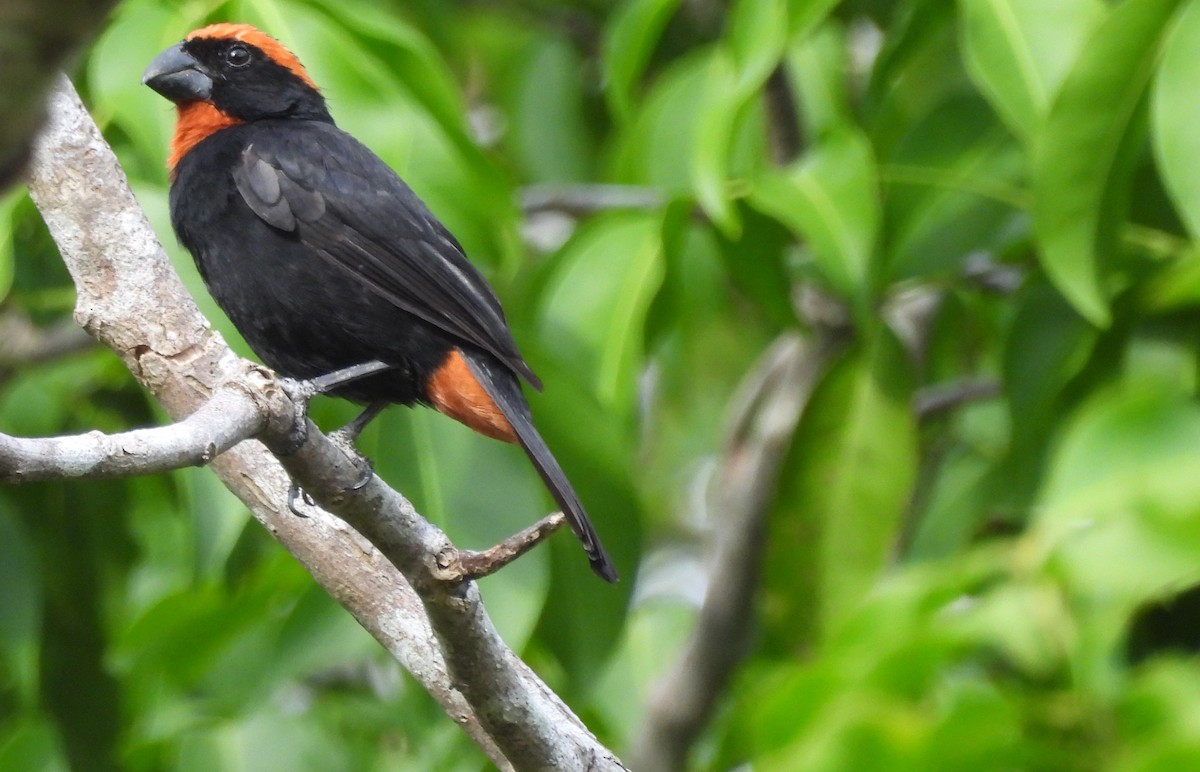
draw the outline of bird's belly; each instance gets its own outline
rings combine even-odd
[[[445,357],[451,345],[440,331],[375,294],[367,285],[345,271],[325,263],[319,255],[296,242],[235,248],[221,244],[207,250],[193,250],[199,270],[211,294],[250,346],[264,363],[285,377],[310,378],[349,366],[377,359],[392,365],[394,369],[339,389],[337,395],[363,402],[382,400],[407,404],[425,400],[425,381]]]

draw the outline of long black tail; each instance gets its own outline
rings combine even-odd
[[[501,365],[494,366],[483,358],[467,354],[464,358],[474,376],[501,409],[516,433],[519,442],[567,519],[573,532],[582,543],[594,572],[607,581],[616,583],[618,576],[616,569],[604,548],[583,506],[562,469],[533,424],[531,413],[516,378]]]

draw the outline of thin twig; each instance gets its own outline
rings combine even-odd
[[[520,205],[526,216],[549,212],[556,212],[580,217],[614,209],[658,209],[666,203],[666,198],[660,190],[654,188],[624,185],[588,184],[536,184],[520,190]]]
[[[913,408],[919,421],[924,422],[934,419],[960,406],[974,402],[990,400],[999,397],[1002,392],[1002,385],[995,379],[963,379],[946,383],[936,384],[921,389],[913,396]]]
[[[436,557],[436,572],[443,581],[455,583],[482,578],[494,573],[520,557],[563,526],[567,522],[565,517],[560,511],[548,515],[536,523],[490,548],[478,551],[452,549]]]

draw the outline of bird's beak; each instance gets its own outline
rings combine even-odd
[[[143,74],[142,83],[173,102],[204,101],[210,99],[213,82],[201,64],[183,49],[183,44],[181,43],[162,52],[152,61]]]

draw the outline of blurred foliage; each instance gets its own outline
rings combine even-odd
[[[691,629],[706,535],[721,522],[705,497],[734,391],[769,342],[788,330],[827,334],[798,299],[800,287],[843,309],[853,342],[827,367],[788,445],[771,507],[756,644],[693,756],[695,769],[827,769],[1176,769],[1200,766],[1200,603],[1200,402],[1196,337],[1200,320],[1200,146],[1200,0],[833,0],[396,2],[285,0],[181,3],[126,0],[75,74],[182,275],[216,326],[241,346],[169,234],[163,163],[173,110],[138,82],[146,61],[192,28],[217,19],[255,22],[297,51],[326,92],[339,123],[379,152],[430,203],[497,285],[527,357],[549,386],[533,409],[627,577],[615,590],[598,584],[565,536],[482,584],[502,634],[620,755],[641,727],[647,695]],[[0,769],[480,769],[484,757],[202,469],[109,483],[36,485],[0,490]],[[547,510],[550,501],[520,454],[427,411],[390,410],[362,440],[378,471],[463,545],[488,544]],[[4,366],[0,427],[19,435],[119,429],[163,420],[111,355],[93,350],[45,363]],[[70,314],[71,288],[31,205],[16,194],[0,204],[0,283],[6,310],[48,325]],[[525,185],[615,183],[656,190],[661,204],[584,215],[520,211]],[[998,395],[920,415],[921,396],[983,381]],[[323,426],[348,418],[353,408],[330,400],[315,407]]]

